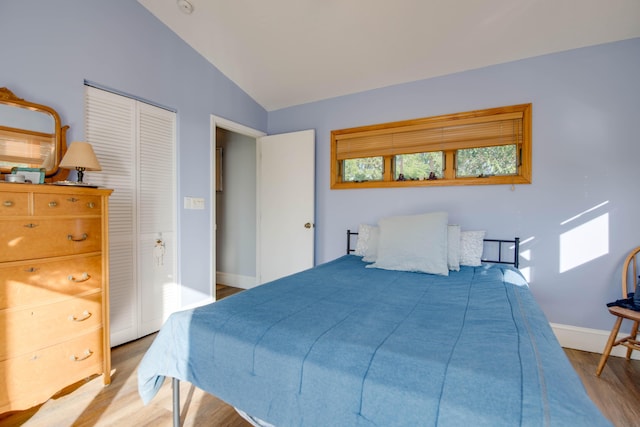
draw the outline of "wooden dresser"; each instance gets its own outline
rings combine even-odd
[[[108,278],[108,198],[113,190],[51,185],[13,184],[0,182],[0,413],[25,409],[40,404],[65,387],[95,374],[102,374],[105,385],[110,383],[109,297]]]

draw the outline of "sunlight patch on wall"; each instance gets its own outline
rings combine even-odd
[[[609,251],[609,214],[605,213],[560,235],[560,274],[584,264],[608,253]],[[567,224],[567,220],[562,224]],[[577,216],[571,219],[575,219],[579,216]]]
[[[526,260],[529,264],[532,258],[530,249],[522,250],[522,246],[531,242],[534,240],[534,237],[530,237],[526,239],[520,241],[520,246],[521,250],[519,255],[521,259]],[[520,267],[519,270],[524,277],[528,283],[531,283],[531,269],[530,265],[525,267]]]
[[[610,202],[606,201],[602,203],[584,211],[562,222],[561,221],[561,225],[565,225],[574,220],[578,219],[584,215],[585,215],[596,210],[597,209],[606,205]]]

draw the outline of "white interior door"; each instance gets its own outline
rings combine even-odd
[[[258,147],[258,234],[258,271],[260,284],[313,267],[314,263],[315,163],[315,130],[307,130],[291,133],[265,136],[257,139]]]

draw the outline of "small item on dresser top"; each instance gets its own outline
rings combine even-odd
[[[11,175],[22,176],[23,180],[12,181],[13,182],[24,182],[36,184],[40,184],[44,183],[45,174],[46,172],[45,168],[16,167],[11,168]]]
[[[5,175],[5,179],[3,179],[7,182],[16,183],[26,183],[25,176],[23,175],[7,174],[9,175]]]

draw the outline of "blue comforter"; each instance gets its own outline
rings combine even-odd
[[[202,307],[171,315],[138,367],[139,391],[145,404],[153,398],[167,376],[185,380],[256,417],[278,426],[527,426],[610,425],[591,401],[519,272],[503,266],[462,267],[461,272],[451,272],[449,277],[366,268],[360,257],[348,255],[312,269],[255,288]]]

